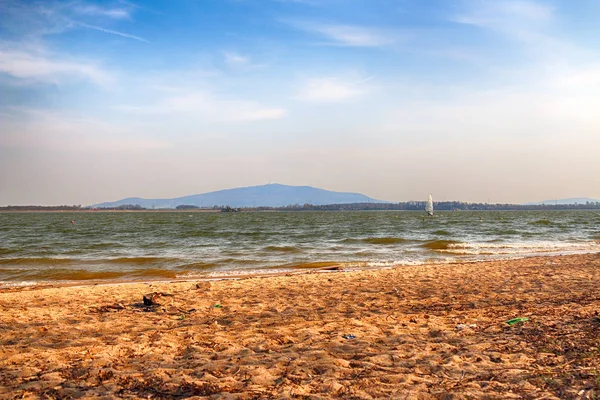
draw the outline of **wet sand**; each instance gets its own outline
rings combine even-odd
[[[179,398],[260,399],[266,398],[423,399],[479,398],[496,399],[591,399],[600,397],[600,254],[592,254],[446,265],[406,266],[374,271],[309,273],[225,281],[160,283],[0,289],[0,398]],[[158,292],[157,306],[143,306],[143,295]],[[528,317],[529,321],[508,325],[506,321],[516,317]]]

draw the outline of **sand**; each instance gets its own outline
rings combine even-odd
[[[421,399],[483,398],[488,399],[591,399],[600,397],[600,254],[591,254],[447,265],[406,266],[374,271],[310,273],[209,282],[151,283],[8,289],[0,290],[0,398],[179,398],[262,399],[270,398]],[[162,305],[145,307],[141,298],[152,291],[166,294],[155,299]],[[510,326],[505,321],[519,316],[530,320]]]

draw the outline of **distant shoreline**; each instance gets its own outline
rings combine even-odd
[[[0,209],[0,213],[109,213],[127,213],[132,212],[139,213],[162,212],[176,212],[180,213],[185,212],[220,213],[222,210],[204,209],[181,210],[171,209],[159,209],[137,210],[115,210],[111,209],[93,210],[89,209],[71,210],[33,210],[35,209],[27,210],[6,210]]]
[[[116,212],[155,213],[219,213],[242,212],[301,212],[314,211],[327,212],[350,211],[398,211],[421,212],[423,208],[413,208],[370,206],[363,207],[352,205],[324,205],[326,206],[294,207],[263,207],[239,208],[234,211],[227,211],[220,208],[216,209],[211,208],[169,209],[89,209],[85,208],[61,209],[56,209],[53,207],[44,208],[12,207],[0,207],[0,213],[112,213]],[[521,205],[490,205],[488,206],[470,205],[466,208],[458,208],[452,209],[437,207],[436,212],[492,211],[583,211],[600,210],[600,205],[582,205],[558,205],[554,206],[546,205],[527,206]]]

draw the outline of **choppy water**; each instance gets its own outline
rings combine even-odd
[[[546,254],[567,254],[600,251],[600,211],[570,211],[440,212],[433,218],[424,218],[423,213],[411,212],[274,212],[252,213],[150,212],[0,213],[0,286],[50,281],[135,280],[188,278],[276,272],[341,264],[346,268],[366,268],[419,263],[509,258]]]

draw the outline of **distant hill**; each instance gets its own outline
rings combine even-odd
[[[596,199],[586,198],[566,198],[568,199],[547,200],[540,202],[534,202],[524,204],[526,205],[558,205],[579,204],[585,204],[588,202],[593,203],[600,202],[600,200]]]
[[[138,205],[145,208],[174,208],[180,205],[190,205],[208,208],[215,206],[250,207],[282,207],[290,205],[308,203],[314,205],[361,203],[386,203],[385,201],[377,200],[358,193],[335,192],[308,186],[293,186],[278,184],[269,184],[265,185],[230,189],[169,199],[145,199],[136,197],[128,198],[112,202],[106,202],[93,205],[93,207],[117,207],[125,205]]]

